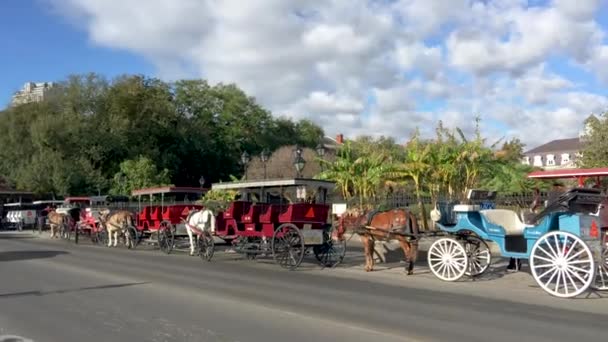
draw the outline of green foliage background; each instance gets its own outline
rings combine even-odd
[[[96,74],[70,76],[59,84],[43,102],[10,107],[0,112],[0,176],[17,188],[47,195],[82,195],[127,192],[135,187],[160,185],[168,183],[179,186],[198,186],[201,174],[210,182],[215,182],[243,172],[239,162],[240,153],[246,150],[252,155],[258,154],[266,147],[272,151],[281,146],[291,144],[314,147],[323,135],[322,129],[309,121],[295,122],[286,118],[276,118],[235,85],[227,84],[209,85],[205,80],[182,80],[172,83],[139,75],[126,75],[110,80]]]

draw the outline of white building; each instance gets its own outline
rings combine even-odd
[[[18,91],[13,95],[11,103],[12,106],[33,102],[39,102],[43,100],[47,94],[50,89],[55,85],[51,82],[43,82],[37,83],[31,82],[27,82],[20,91]]]
[[[586,124],[580,132],[578,138],[571,138],[554,140],[525,152],[522,162],[527,165],[531,165],[536,167],[540,167],[544,169],[560,169],[577,168],[576,162],[581,156],[581,152],[585,138],[591,131],[590,120],[598,120],[595,116],[591,115],[586,121],[585,119]]]

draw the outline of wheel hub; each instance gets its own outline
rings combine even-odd
[[[567,268],[567,262],[565,258],[561,257],[560,257],[556,259],[554,263],[554,266],[561,270]]]
[[[450,264],[450,266],[453,262],[453,260],[451,256],[452,255],[444,255],[442,258],[442,262],[445,264]]]

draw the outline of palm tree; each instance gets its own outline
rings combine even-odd
[[[428,225],[426,217],[426,212],[422,198],[423,189],[423,185],[427,180],[431,170],[431,164],[429,164],[429,158],[431,154],[432,145],[428,143],[424,144],[420,140],[418,131],[406,146],[405,159],[401,162],[395,163],[388,175],[391,180],[401,183],[409,181],[413,181],[417,202],[419,208],[422,214],[423,228],[427,231]]]
[[[355,180],[356,178],[354,172],[356,157],[350,141],[347,141],[338,149],[336,157],[334,161],[328,161],[322,159],[318,161],[324,165],[325,170],[318,175],[317,178],[330,180],[334,181],[341,192],[344,199],[347,200],[351,199],[355,194]]]

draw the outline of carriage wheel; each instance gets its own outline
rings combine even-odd
[[[604,291],[608,290],[608,232],[602,232],[602,236],[601,255],[597,267],[595,282],[591,285],[595,290]]]
[[[318,262],[324,267],[328,267],[332,268],[335,267],[343,261],[346,251],[346,240],[342,239],[342,242],[333,238],[333,233],[335,229],[333,225],[329,225],[325,227],[324,234],[324,243],[321,245],[314,245],[313,250],[314,254]]]
[[[491,252],[489,247],[486,242],[482,239],[476,236],[467,236],[464,242],[464,246],[469,262],[468,268],[465,274],[473,277],[481,275],[488,269],[491,263]]]
[[[595,264],[592,253],[587,244],[574,234],[562,231],[552,231],[540,237],[533,246],[530,257],[530,267],[534,278],[539,285],[548,293],[555,296],[565,298],[575,297],[588,289],[595,277]]]
[[[202,260],[211,261],[214,254],[214,239],[211,234],[207,232],[203,232],[202,234],[198,235],[197,241],[198,253]]]
[[[127,247],[129,249],[134,249],[137,247],[138,243],[138,236],[136,228],[132,226],[128,226],[126,230],[127,238],[128,236]]]
[[[173,227],[171,223],[166,221],[162,221],[160,225],[158,232],[158,242],[160,250],[168,254],[172,252],[174,245],[174,231]]]
[[[429,249],[427,256],[429,267],[435,276],[445,281],[457,281],[465,274],[468,268],[468,259],[466,250],[460,242],[453,238],[441,238],[433,243]]]
[[[271,245],[274,260],[282,267],[291,270],[295,270],[302,262],[305,253],[305,249],[304,239],[299,229],[294,225],[289,222],[278,227],[274,232]]]

